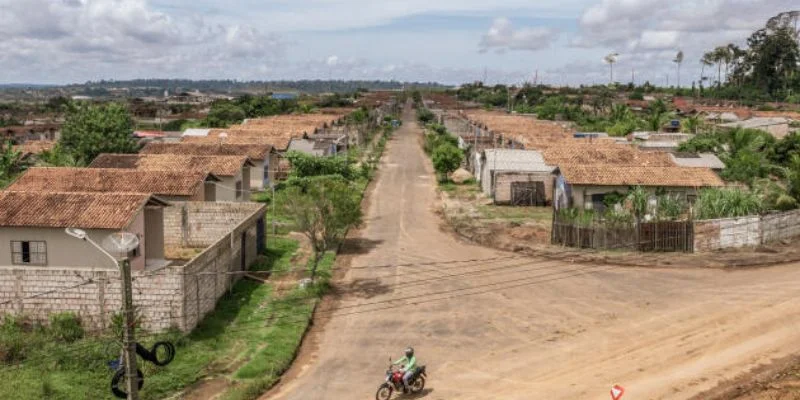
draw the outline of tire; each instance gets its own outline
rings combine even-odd
[[[376,400],[389,400],[392,396],[393,392],[393,388],[389,384],[385,383],[380,386],[379,387],[376,393]]]
[[[169,342],[158,342],[153,345],[151,352],[153,360],[151,361],[155,364],[159,366],[165,366],[172,362],[174,358],[175,354],[175,348],[173,344]],[[163,356],[160,360],[159,349],[163,348]]]
[[[128,393],[124,390],[126,389],[125,378],[125,368],[121,368],[117,370],[112,378],[111,385],[111,390],[114,395],[118,398],[127,399]],[[143,372],[137,369],[138,383],[138,389],[142,389],[144,382]]]
[[[412,383],[411,388],[410,387],[411,392],[415,394],[420,392],[424,389],[426,381],[424,376],[421,375],[417,377],[417,379]]]

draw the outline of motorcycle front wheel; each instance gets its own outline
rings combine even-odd
[[[376,395],[376,400],[388,400],[391,398],[393,390],[391,386],[389,384],[385,383],[378,388]]]
[[[425,377],[421,375],[412,383],[412,384],[410,389],[412,393],[416,393],[415,394],[420,392],[424,389],[425,385]]]

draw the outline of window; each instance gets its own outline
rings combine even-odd
[[[241,181],[237,181],[236,184],[236,198],[238,199],[242,197],[242,183]]]
[[[47,257],[46,242],[42,241],[11,241],[12,259],[12,264],[17,265],[47,265]]]

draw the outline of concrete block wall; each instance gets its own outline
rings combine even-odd
[[[145,329],[158,332],[174,326],[188,333],[202,318],[214,309],[217,301],[242,274],[229,274],[252,264],[258,255],[257,223],[265,217],[266,206],[255,203],[238,203],[214,207],[215,203],[200,203],[211,206],[205,209],[188,207],[196,218],[219,209],[231,223],[224,227],[224,218],[212,219],[213,223],[204,225],[203,230],[219,233],[204,251],[182,266],[171,266],[153,270],[137,271],[133,273],[133,298]],[[0,267],[0,314],[23,314],[45,323],[51,314],[70,311],[80,315],[87,329],[94,330],[108,327],[114,314],[120,312],[122,300],[119,272],[114,270],[82,268],[24,267]],[[241,256],[242,246],[245,250],[244,265]],[[200,229],[201,221],[196,221],[193,226]],[[238,211],[238,219],[233,217]]]
[[[258,203],[234,202],[172,202],[173,206],[165,208],[164,215],[165,245],[187,247],[201,248],[209,246],[228,233],[262,205]]]
[[[118,271],[109,270],[89,269],[80,270],[68,268],[30,268],[20,267],[0,269],[0,314],[25,315],[36,321],[46,322],[51,314],[63,312],[73,312],[80,316],[85,327],[90,330],[102,329],[110,325],[112,315],[121,311],[122,304],[121,283]],[[145,277],[143,272],[134,272],[133,277],[133,299],[143,317],[143,326],[148,329],[161,330],[168,328],[172,325],[170,317],[181,313],[181,276],[176,274],[159,274]]]
[[[736,218],[696,221],[694,223],[694,248],[695,252],[711,251],[720,249],[753,246],[771,243],[786,239],[800,237],[800,209],[788,212],[771,214],[762,216],[751,216]]]
[[[766,215],[762,217],[762,242],[766,244],[780,241],[786,239],[800,237],[800,209],[787,212]]]

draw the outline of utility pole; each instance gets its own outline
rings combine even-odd
[[[135,320],[133,304],[132,282],[130,264],[128,258],[124,258],[118,262],[122,277],[124,325],[124,333],[123,344],[125,355],[126,381],[128,397],[129,400],[138,400],[138,385],[139,381],[136,354],[135,327]]]

